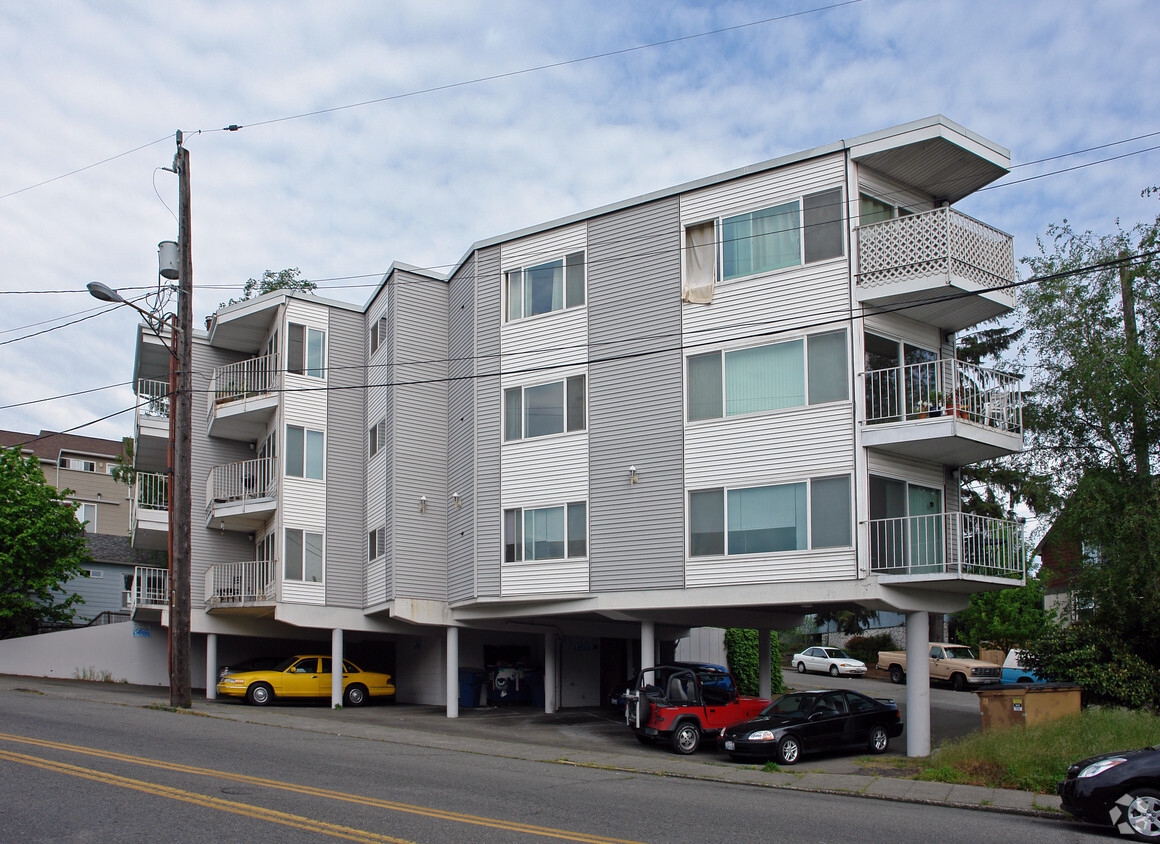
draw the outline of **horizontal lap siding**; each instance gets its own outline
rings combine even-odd
[[[475,360],[476,314],[475,263],[473,259],[464,263],[449,283],[449,386],[448,475],[449,493],[460,495],[461,507],[450,509],[448,520],[448,600],[453,601],[467,600],[475,594],[474,557],[475,514],[476,510],[474,432],[476,421],[475,395],[476,387],[474,376],[479,367],[487,368],[491,362]]]
[[[328,375],[326,459],[326,531],[325,535],[326,601],[327,606],[362,607],[365,551],[363,503],[365,499],[364,426],[364,381],[366,373],[358,363],[364,360],[365,331],[363,314],[331,308],[328,333],[328,349],[332,363]]]
[[[475,437],[475,486],[476,502],[474,510],[476,521],[475,551],[476,567],[476,597],[494,597],[500,595],[502,586],[500,565],[502,544],[500,445],[501,441],[501,413],[502,401],[499,372],[502,276],[500,270],[501,250],[497,247],[478,252],[476,291],[477,312],[475,316],[476,333],[477,377],[474,384],[476,417]]]
[[[368,309],[365,322],[366,352],[370,364],[366,373],[366,412],[362,424],[362,453],[366,460],[366,504],[362,538],[366,563],[364,605],[368,607],[380,605],[389,599],[389,558],[385,549],[379,549],[379,558],[373,561],[367,560],[370,547],[365,533],[379,526],[388,526],[388,539],[383,543],[389,550],[389,524],[386,519],[388,445],[393,423],[388,411],[389,384],[392,378],[390,351],[392,346],[391,312],[388,303],[393,287],[389,285],[382,288]],[[381,419],[385,419],[388,433],[374,458],[369,457],[369,429]],[[387,334],[374,354],[370,353],[369,332],[384,315],[387,319]]]
[[[721,183],[687,193],[681,196],[681,222],[685,225],[756,210],[789,201],[794,198],[843,185],[845,180],[843,153],[837,152],[830,155]]]
[[[592,591],[632,590],[683,586],[682,366],[678,340],[681,328],[680,234],[678,201],[668,198],[591,221],[589,228],[588,279],[588,322],[593,351],[589,368],[590,528],[590,568]],[[637,466],[639,482],[631,486],[628,481],[629,466]]]

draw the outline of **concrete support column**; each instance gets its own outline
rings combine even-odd
[[[640,629],[641,639],[641,650],[640,652],[642,669],[654,666],[656,661],[655,652],[655,626],[654,622],[648,621],[642,621]]]
[[[544,634],[544,675],[543,679],[544,701],[544,712],[550,714],[557,710],[556,697],[558,667],[557,660],[556,635],[554,630]]]
[[[771,635],[770,629],[759,629],[759,696],[766,698],[771,697],[772,677],[772,670],[770,652]]]
[[[343,631],[340,627],[332,630],[331,662],[332,666],[331,704],[334,709],[343,703],[343,646]]]
[[[209,633],[206,639],[206,672],[205,676],[206,680],[206,696],[207,700],[212,700],[216,699],[216,686],[218,677],[217,660],[217,634]]]
[[[458,627],[451,626],[447,628],[446,641],[446,709],[448,718],[457,718],[459,714],[459,646]]]
[[[929,640],[929,612],[911,612],[906,614],[906,721],[905,732],[908,757],[924,757],[929,755],[931,750],[930,723]]]

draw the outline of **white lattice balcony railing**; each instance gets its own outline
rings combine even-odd
[[[139,414],[154,418],[169,419],[169,399],[170,387],[169,382],[142,378],[137,381],[136,395],[143,404],[138,409]]]
[[[135,504],[138,509],[147,510],[168,511],[168,475],[164,473],[157,473],[137,472],[135,480]]]
[[[942,418],[950,416],[1009,433],[1022,434],[1022,395],[1018,378],[1012,375],[951,359],[928,362],[866,372],[866,422],[872,424]]]
[[[937,276],[954,276],[972,281],[984,288],[997,288],[1016,281],[1013,240],[1010,235],[950,208],[940,208],[927,212],[902,216],[856,228],[858,256],[857,285],[864,288],[885,286],[910,279]]]
[[[278,380],[277,355],[271,354],[224,365],[214,369],[210,381],[210,393],[213,397],[214,404],[221,404],[239,399],[272,393],[276,388]]]
[[[263,457],[234,463],[215,466],[209,472],[206,485],[207,503],[220,503],[272,497],[276,494],[277,478],[275,458]]]
[[[278,566],[276,561],[270,560],[249,561],[215,564],[210,567],[205,578],[207,603],[213,605],[249,602],[260,602],[276,600]]]
[[[141,607],[167,607],[169,602],[169,575],[168,570],[164,568],[136,566],[132,584],[127,597],[127,602],[130,609]]]
[[[963,513],[939,513],[906,517],[872,520],[869,524],[871,571],[876,574],[893,575],[969,575],[1007,577],[1024,577],[1026,556],[1022,524],[1014,520],[1000,519]]]

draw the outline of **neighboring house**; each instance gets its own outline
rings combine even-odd
[[[395,263],[365,307],[282,290],[224,308],[194,338],[194,370],[209,374],[208,390],[195,389],[193,420],[193,642],[209,679],[216,664],[276,649],[280,638],[314,639],[396,675],[399,700],[457,706],[456,668],[520,665],[545,672],[545,707],[600,704],[602,692],[700,626],[789,629],[820,606],[854,604],[906,615],[908,625],[964,608],[971,592],[1019,583],[1024,560],[1018,523],[959,513],[959,466],[1021,450],[1021,397],[1017,378],[954,360],[955,333],[1015,308],[1012,238],[951,207],[1008,171],[1008,151],[937,116],[707,178],[475,243],[446,275]],[[146,403],[137,420],[138,497],[131,529],[136,548],[164,548],[167,526],[152,507],[165,478],[167,349],[149,330],[138,332],[135,381]],[[141,625],[162,619],[158,605],[134,604]]]
[[[134,569],[129,545],[130,491],[127,485],[115,479],[111,474],[124,450],[123,441],[43,431],[39,435],[0,430],[0,447],[9,448],[19,446],[24,454],[38,459],[47,483],[57,488],[70,490],[67,499],[76,503],[78,519],[84,523],[93,562],[87,576],[69,579],[63,586],[66,593],[79,593],[86,602],[76,608],[75,624],[128,620],[128,612],[124,602],[124,576],[132,577]]]
[[[1075,621],[1082,607],[1078,606],[1074,589],[1079,575],[1081,562],[1094,553],[1061,527],[1057,520],[1041,539],[1034,553],[1040,558],[1040,576],[1044,585],[1044,610],[1057,613],[1057,618],[1063,621]]]

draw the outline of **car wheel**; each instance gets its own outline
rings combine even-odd
[[[890,667],[890,678],[893,683],[898,684],[902,684],[904,681],[904,673],[900,666],[894,665]]]
[[[888,749],[889,741],[889,735],[885,727],[880,724],[873,726],[869,732],[868,741],[868,748],[871,753],[883,753]]]
[[[805,674],[806,672],[806,668],[803,661],[799,661],[796,666],[798,673]]]
[[[701,734],[699,726],[695,722],[687,721],[680,724],[672,733],[670,737],[670,743],[674,752],[683,755],[693,754],[699,747],[701,740]]]
[[[968,684],[964,675],[960,673],[953,674],[951,679],[954,690],[959,692],[967,690]]]
[[[256,683],[248,688],[246,696],[247,703],[257,706],[263,706],[268,704],[273,698],[273,692],[271,686],[265,683]]]
[[[1110,812],[1112,821],[1117,831],[1121,836],[1134,838],[1139,841],[1160,841],[1160,792],[1150,789],[1137,787],[1132,789],[1117,799]]]
[[[837,665],[831,665],[829,671],[830,677],[838,677],[840,673]]]
[[[357,707],[363,705],[367,699],[367,691],[363,686],[356,684],[351,684],[346,690],[344,697],[344,705],[351,707]]]
[[[801,751],[799,740],[794,736],[790,735],[782,738],[778,743],[776,750],[778,762],[785,765],[793,765],[798,761]]]

